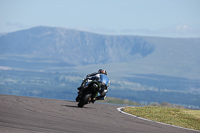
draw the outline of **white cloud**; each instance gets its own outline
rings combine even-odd
[[[171,37],[200,37],[200,28],[196,28],[199,26],[193,27],[195,26],[190,26],[186,24],[179,24],[172,27],[159,29],[154,30],[146,29],[127,29],[121,30],[121,34],[137,35],[150,36],[154,36]]]
[[[175,34],[181,36],[188,37],[186,36],[191,37],[200,37],[200,28],[194,27],[195,26],[191,26],[184,24],[180,24],[176,25],[175,27],[173,27],[166,29],[161,29],[160,32],[166,34],[164,33],[169,34]]]
[[[6,25],[9,26],[16,28],[22,29],[23,28],[27,28],[27,26],[21,23],[13,22],[7,22]]]
[[[180,33],[184,32],[188,32],[189,30],[193,30],[187,25],[177,25],[175,30],[177,31],[175,32],[182,32]]]

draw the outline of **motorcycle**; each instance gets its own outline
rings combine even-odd
[[[92,103],[90,102],[94,103],[95,99],[95,98],[98,94],[98,92],[99,92],[101,88],[99,83],[96,81],[86,81],[88,82],[84,83],[84,87],[82,87],[82,89],[78,91],[78,96],[76,98],[76,102],[80,102],[78,103],[78,107],[83,107],[85,104]]]

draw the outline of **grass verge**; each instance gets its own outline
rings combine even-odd
[[[123,111],[137,116],[140,117],[155,121],[164,123],[168,124],[182,127],[191,129],[200,130],[200,110],[194,110],[175,108],[157,107],[145,106],[147,107],[125,107],[123,110]]]

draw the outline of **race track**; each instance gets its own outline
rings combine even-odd
[[[47,99],[28,97],[17,96],[3,95],[0,94],[0,133],[23,133],[27,132],[32,133],[43,133],[41,132],[50,133],[104,133],[142,133],[146,132],[151,133],[180,133],[197,132],[195,131],[178,128],[160,124],[153,122],[143,120],[133,117],[124,114],[117,111],[117,108],[121,106],[114,105],[100,104],[98,103],[85,105],[84,108],[78,108],[76,102],[72,101],[59,100],[51,99]]]

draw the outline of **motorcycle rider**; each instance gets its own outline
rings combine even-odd
[[[83,81],[80,87],[78,88],[77,88],[80,92],[84,89],[86,84],[87,84],[87,80],[94,80],[99,82],[97,83],[100,83],[101,88],[99,92],[100,94],[99,96],[91,100],[93,101],[90,102],[94,103],[97,100],[104,100],[106,97],[106,93],[108,92],[108,88],[110,84],[110,81],[108,77],[107,76],[107,71],[103,69],[99,69],[99,71],[91,74],[88,74],[84,80]]]

